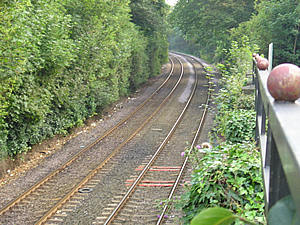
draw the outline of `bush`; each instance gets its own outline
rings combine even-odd
[[[130,3],[132,18],[133,23],[142,31],[147,41],[147,46],[146,50],[148,57],[147,65],[149,66],[151,76],[154,76],[160,73],[162,63],[167,62],[168,57],[168,53],[167,30],[167,26],[166,17],[169,9],[164,0],[158,0],[154,1],[150,0],[132,0]]]
[[[226,57],[224,64],[219,64],[218,67],[222,75],[221,82],[222,87],[215,99],[217,103],[218,114],[216,117],[216,135],[222,136],[228,141],[235,143],[248,141],[254,138],[255,124],[254,99],[254,94],[245,94],[242,89],[246,85],[249,83],[251,78],[247,77],[246,75],[251,72],[252,58],[252,53],[256,47],[250,44],[247,37],[243,37],[240,41],[240,43],[233,41],[229,50],[224,50]]]
[[[185,214],[185,222],[189,221],[199,212],[205,208],[218,206],[227,208],[244,217],[250,220],[254,220],[263,221],[264,203],[263,196],[264,198],[260,164],[260,154],[254,143],[235,144],[223,143],[212,149],[205,149],[200,152],[205,153],[197,165],[196,169],[193,171],[191,185],[187,187],[187,191],[182,197],[183,205],[182,207]],[[193,150],[198,152],[198,149]]]
[[[226,141],[232,142],[235,143],[241,143],[246,141],[253,140],[254,134],[255,136],[256,116],[256,112],[252,110],[250,110],[238,109],[238,110],[222,112],[220,116],[219,114],[217,118],[218,120],[218,134],[224,137],[225,137]]]
[[[150,68],[148,66],[147,68],[149,57],[146,53],[146,46],[148,45],[147,38],[142,35],[138,32],[137,31],[132,35],[134,39],[133,42],[133,47],[131,61],[132,59],[131,66],[131,75],[129,79],[130,81],[130,86],[132,90],[135,90],[143,83],[149,78],[150,72],[149,73]]]

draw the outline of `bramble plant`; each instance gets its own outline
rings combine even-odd
[[[182,196],[183,203],[182,208],[186,215],[185,222],[187,222],[194,217],[195,214],[205,208],[218,206],[233,210],[239,215],[244,216],[250,220],[254,220],[263,221],[263,210],[264,210],[262,182],[260,167],[260,158],[259,153],[254,143],[231,144],[225,142],[212,149],[194,149],[203,155],[197,164],[193,172],[192,177],[191,186],[188,187],[188,191]]]
[[[239,110],[227,111],[222,111],[221,116],[219,115],[217,116],[218,122],[218,127],[217,133],[225,138],[227,141],[235,143],[240,143],[246,141],[253,140],[253,138],[255,133],[255,129],[256,123],[255,121],[256,117],[255,116],[256,114],[254,110],[237,109]]]

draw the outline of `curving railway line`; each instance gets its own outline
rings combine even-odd
[[[135,179],[129,180],[127,181],[130,182],[130,187],[123,197],[105,220],[105,222],[100,220],[106,217],[97,217],[98,219],[92,224],[102,224],[106,225],[111,224],[161,224],[170,217],[166,215],[169,206],[168,204],[172,199],[175,192],[179,185],[183,185],[181,178],[187,167],[188,157],[181,157],[177,149],[170,147],[173,146],[170,142],[172,138],[176,139],[180,135],[177,130],[184,129],[184,121],[191,119],[190,114],[194,113],[193,110],[188,110],[193,100],[193,105],[205,105],[205,107],[201,110],[199,123],[195,130],[190,131],[190,135],[192,138],[190,141],[190,148],[194,147],[202,128],[207,110],[207,106],[209,102],[209,95],[201,93],[199,89],[197,99],[193,98],[197,90],[198,78],[199,75],[195,66],[190,59],[189,61],[185,61],[191,65],[194,72],[194,85],[187,101],[176,121],[164,139],[151,158],[141,166],[136,169],[142,171],[137,174]],[[163,210],[156,216],[155,211],[150,212],[154,208],[153,199],[167,199],[164,204]],[[141,199],[146,199],[142,204],[141,203]],[[152,196],[152,198],[147,198],[147,196]],[[137,206],[135,210],[131,209]],[[208,84],[204,86],[208,88]]]
[[[202,66],[194,59],[172,53],[170,57],[171,69],[166,79],[149,97],[127,116],[72,157],[54,171],[50,172],[42,179],[14,199],[2,206],[0,210],[0,224],[7,224],[138,224],[139,219],[145,220],[146,216],[150,218],[148,224],[161,224],[169,207],[166,203],[161,214],[158,219],[149,214],[148,206],[153,204],[153,199],[171,199],[178,185],[182,184],[181,177],[187,162],[187,158],[181,157],[178,148],[172,148],[181,137],[194,145],[201,129],[204,119],[206,108],[198,108],[203,104],[207,105],[209,99],[207,93],[208,87],[206,79],[201,74]],[[136,204],[140,199],[144,199],[142,204]],[[191,123],[186,121],[193,120],[191,129]],[[199,125],[193,121],[200,121]],[[149,201],[144,201],[146,196]],[[179,148],[184,149],[185,145]]]

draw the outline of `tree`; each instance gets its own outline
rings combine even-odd
[[[257,43],[261,49],[261,53],[267,54],[269,43],[274,42],[274,64],[277,64],[287,62],[299,64],[300,56],[300,5],[298,0],[264,0],[256,5],[257,14],[252,16],[250,20],[241,24],[238,28],[233,31],[233,38],[238,39],[242,35],[247,34],[252,42]]]
[[[186,39],[194,43],[198,43],[200,54],[213,56],[214,52],[218,45],[226,46],[228,43],[229,32],[231,28],[237,27],[240,23],[249,19],[254,10],[254,2],[251,0],[205,0],[201,1],[195,0],[180,0],[175,7],[171,17],[173,25],[178,27],[184,34]]]
[[[167,23],[166,19],[168,8],[164,0],[132,0],[130,5],[131,9],[132,17],[132,22],[138,26],[144,34],[148,41],[147,51],[149,58],[148,62],[150,66],[150,74],[155,75],[160,73],[162,63],[167,62],[167,51],[168,47],[167,38]]]

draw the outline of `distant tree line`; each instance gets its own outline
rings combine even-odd
[[[275,65],[284,62],[289,62],[299,64],[300,60],[300,4],[299,0],[200,0],[179,0],[170,17],[170,21],[173,26],[181,30],[185,39],[191,44],[196,47],[198,55],[216,61],[224,60],[225,55],[221,53],[223,49],[229,49],[232,41],[240,42],[246,36],[249,40],[250,44],[257,45],[260,49],[260,53],[267,54],[268,45],[272,42],[274,45],[274,57]]]
[[[101,112],[103,108],[122,96],[126,95],[137,88],[151,76],[157,75],[160,71],[161,65],[167,61],[166,17],[168,8],[163,0],[125,0],[119,1],[97,0],[25,0],[19,1],[5,0],[0,2],[0,152],[2,157],[10,156],[26,151],[33,145],[56,134],[64,133],[74,126],[82,123],[87,118]]]

